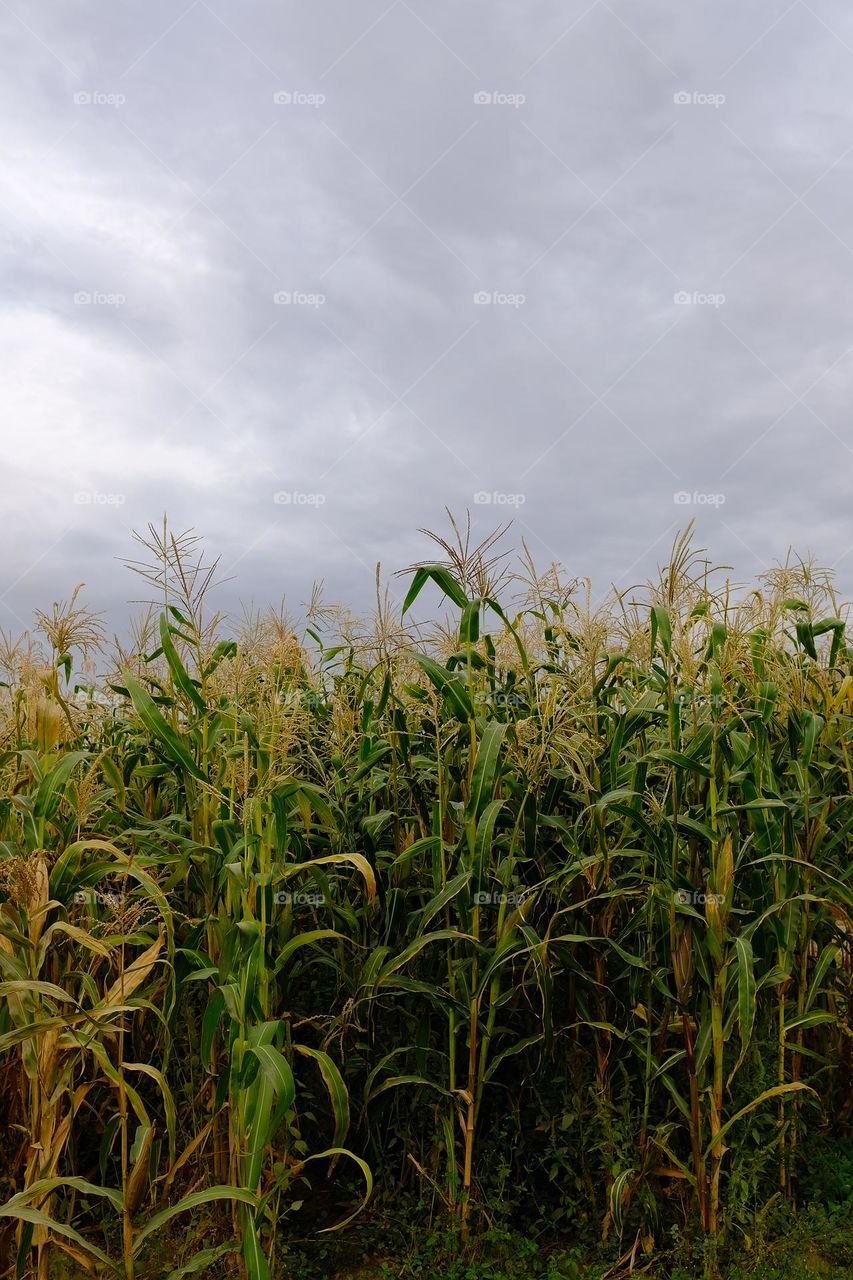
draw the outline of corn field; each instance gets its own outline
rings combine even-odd
[[[193,534],[172,535],[165,524],[144,533],[134,570],[148,605],[131,643],[113,644],[77,593],[0,652],[0,1124],[0,1272],[40,1280],[67,1273],[149,1280],[226,1273],[259,1280],[287,1275],[288,1240],[315,1232],[346,1232],[405,1187],[470,1250],[502,1197],[564,1236],[590,1231],[611,1249],[614,1275],[641,1268],[676,1227],[704,1238],[711,1275],[718,1242],[751,1226],[772,1201],[798,1202],[803,1146],[814,1133],[851,1133],[851,845],[853,841],[853,653],[830,575],[794,559],[737,591],[682,535],[656,581],[596,602],[589,584],[506,557],[497,534],[474,547],[464,528],[432,539],[433,557],[397,578],[401,600],[378,588],[375,617],[364,623],[314,597],[298,629],[283,612],[251,613],[238,625],[213,613],[217,576]],[[162,1267],[164,1241],[178,1262]]]

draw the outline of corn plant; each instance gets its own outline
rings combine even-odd
[[[829,577],[808,563],[790,562],[739,594],[681,536],[656,582],[593,606],[589,586],[523,560],[512,573],[494,535],[472,547],[469,529],[431,536],[441,556],[411,567],[401,611],[378,591],[375,619],[365,624],[313,596],[303,628],[279,611],[251,615],[237,628],[208,608],[217,575],[192,534],[173,535],[165,524],[140,538],[145,557],[130,564],[150,594],[132,643],[108,652],[102,626],[74,596],[38,618],[36,636],[0,645],[0,1043],[9,1116],[0,1225],[16,1277],[47,1278],[51,1253],[134,1280],[149,1275],[158,1237],[180,1251],[175,1277],[230,1255],[248,1280],[281,1275],[292,1232],[345,1229],[373,1192],[390,1203],[400,1183],[429,1200],[468,1248],[497,1211],[495,1178],[566,1225],[579,1205],[623,1266],[663,1245],[669,1228],[697,1225],[713,1275],[721,1241],[747,1218],[740,1190],[748,1180],[755,1213],[781,1196],[796,1204],[809,1130],[843,1123],[850,1078],[853,673],[844,616]],[[431,628],[412,619],[431,594],[442,617]]]

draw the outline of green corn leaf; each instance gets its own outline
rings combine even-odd
[[[33,808],[33,816],[37,819],[51,820],[56,813],[64,793],[64,789],[73,770],[77,765],[87,758],[87,753],[83,751],[75,751],[67,754],[43,777],[36,792]]]
[[[656,640],[660,638],[662,648],[665,655],[670,656],[672,648],[672,626],[670,612],[661,606],[653,606],[650,611],[651,621],[651,651],[653,657],[656,650]]]
[[[467,812],[470,817],[477,817],[493,796],[501,747],[508,725],[491,720],[487,725],[480,738],[477,748],[471,782],[471,789]]]
[[[464,870],[447,883],[445,887],[429,901],[422,911],[417,933],[422,934],[432,920],[470,884],[472,874],[470,870]]]
[[[172,630],[168,622],[166,614],[161,614],[159,624],[162,649],[175,684],[188,698],[199,713],[204,714],[207,708],[200,691],[196,684],[190,677],[172,641]]]
[[[333,1157],[333,1165],[338,1157],[344,1156],[356,1163],[361,1171],[366,1185],[365,1195],[355,1210],[340,1221],[329,1227],[323,1228],[320,1233],[326,1233],[340,1230],[356,1218],[366,1205],[372,1193],[373,1187],[373,1180],[371,1170],[366,1162],[348,1150],[340,1147],[333,1147],[324,1151],[308,1157],[304,1163]]]
[[[159,742],[171,759],[199,781],[204,781],[204,776],[198,767],[181,737],[165,720],[150,695],[130,674],[126,673],[124,679],[135,710],[146,728]]]
[[[165,1280],[184,1280],[188,1276],[196,1273],[226,1255],[236,1253],[240,1247],[237,1242],[230,1242],[201,1250],[189,1261],[169,1273]]]
[[[445,567],[437,564],[420,566],[416,571],[402,607],[403,617],[419,595],[421,591],[428,581],[433,581],[445,595],[451,599],[458,607],[464,609],[469,602],[461,586]]]
[[[8,1204],[0,1207],[0,1218],[6,1217],[15,1218],[21,1221],[46,1228],[55,1235],[62,1237],[71,1241],[87,1255],[102,1263],[111,1272],[116,1273],[116,1267],[105,1253],[68,1225],[52,1218],[44,1212],[25,1206],[10,1210]]]
[[[455,718],[463,723],[475,719],[475,711],[469,695],[459,677],[448,671],[426,655],[414,653],[414,659],[428,677]]]
[[[333,1142],[338,1146],[343,1141],[349,1129],[350,1119],[349,1096],[342,1077],[336,1065],[326,1053],[304,1045],[298,1044],[293,1046],[299,1053],[316,1061],[318,1065],[329,1096],[335,1123]]]
[[[704,1159],[708,1158],[714,1145],[722,1140],[725,1134],[740,1120],[767,1101],[796,1092],[806,1092],[817,1096],[814,1090],[802,1082],[793,1082],[772,1087],[763,1091],[721,1126],[715,1138],[704,1151]]]
[[[754,968],[754,958],[751,943],[745,936],[741,935],[736,939],[735,946],[737,965],[738,1003],[738,1021],[740,1037],[740,1052],[727,1080],[729,1084],[744,1061],[751,1039],[755,1017],[757,992]]]
[[[258,1059],[262,1072],[266,1074],[282,1109],[287,1111],[294,1104],[296,1092],[295,1083],[291,1067],[282,1053],[270,1044],[255,1044],[248,1046],[248,1051]]]
[[[254,1207],[257,1203],[257,1198],[244,1188],[222,1185],[215,1185],[202,1190],[189,1194],[175,1204],[160,1211],[147,1220],[144,1226],[136,1232],[132,1249],[134,1257],[138,1254],[146,1240],[173,1218],[184,1212],[212,1203],[225,1200],[238,1202]]]

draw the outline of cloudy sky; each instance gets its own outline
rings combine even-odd
[[[167,512],[174,527],[195,526],[231,576],[222,603],[304,600],[314,577],[355,607],[370,600],[375,562],[388,574],[427,553],[418,525],[443,526],[445,504],[484,532],[509,516],[543,568],[556,559],[602,588],[637,581],[665,556],[676,530],[696,515],[701,544],[744,580],[794,547],[836,567],[841,590],[853,589],[851,380],[853,367],[853,12],[844,0],[694,0],[223,0],[0,0],[3,291],[0,306],[3,497],[0,626],[14,630],[82,579],[90,601],[118,618],[137,590],[119,558],[132,552],[131,531]]]

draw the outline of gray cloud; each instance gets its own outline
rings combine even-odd
[[[375,561],[389,573],[425,553],[418,525],[441,525],[445,502],[483,532],[508,515],[543,566],[554,557],[604,588],[649,573],[687,518],[698,517],[700,543],[745,578],[795,548],[836,566],[842,592],[853,586],[849,501],[853,267],[853,16],[838,2],[661,4],[390,0],[309,4],[199,0],[190,5],[8,0],[1,8],[4,177],[0,201],[4,273],[0,320],[5,488],[0,626],[13,626],[84,578],[90,599],[118,618],[136,589],[118,560],[132,551],[130,531],[167,510],[176,526],[195,525],[234,576],[222,601],[304,599],[315,576],[355,607],[370,601]]]

